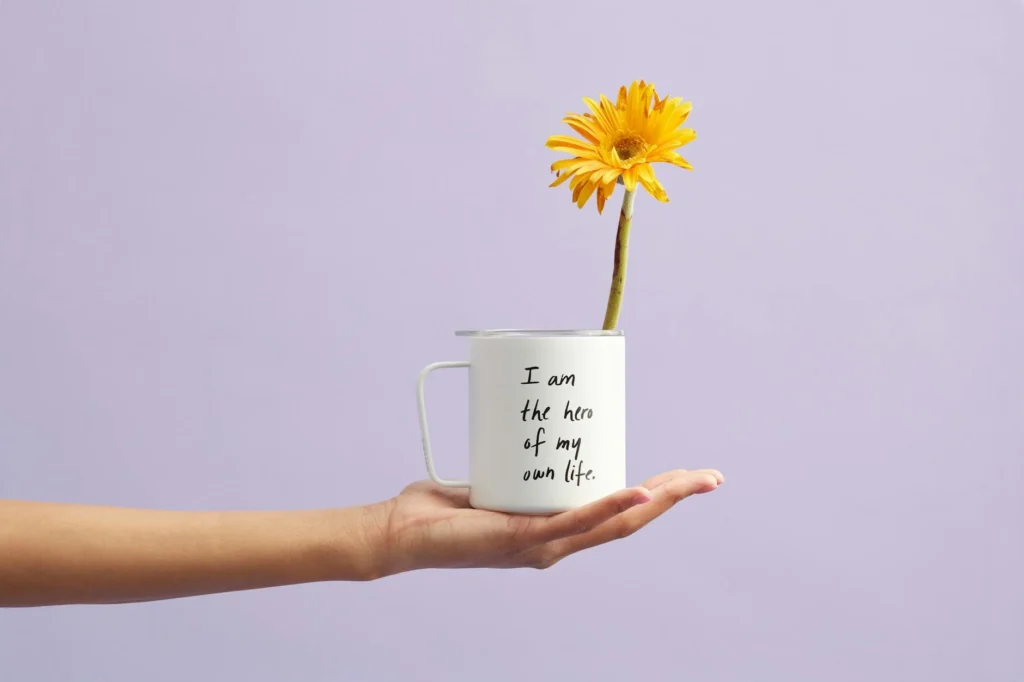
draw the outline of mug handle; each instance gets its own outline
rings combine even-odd
[[[425,367],[420,373],[417,384],[417,391],[419,420],[426,467],[430,478],[439,485],[449,487],[466,488],[470,487],[470,481],[450,480],[443,479],[437,476],[433,461],[428,429],[424,392],[425,382],[428,375],[435,370],[451,368],[468,368],[471,364],[466,361],[448,361],[433,363]]]

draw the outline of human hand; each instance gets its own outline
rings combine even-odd
[[[468,490],[455,488],[444,488],[426,480],[412,484],[395,497],[371,508],[381,557],[380,576],[424,568],[510,568],[523,567],[546,568],[579,551],[631,535],[691,495],[709,492],[725,481],[718,470],[705,469],[695,471],[675,470],[653,477],[640,486],[622,490],[581,508],[550,516],[513,515],[476,509],[469,506]]]

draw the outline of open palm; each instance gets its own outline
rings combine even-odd
[[[695,471],[670,471],[651,478],[641,486],[622,490],[581,508],[551,516],[513,515],[470,508],[466,489],[444,488],[426,480],[412,484],[395,497],[381,504],[381,527],[389,560],[384,573],[395,573],[419,568],[466,567],[512,568],[519,567],[546,568],[577,551],[629,536],[663,514],[684,498],[713,490],[725,480],[717,470],[706,469]]]

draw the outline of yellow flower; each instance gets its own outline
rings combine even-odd
[[[653,85],[634,81],[628,88],[621,86],[615,105],[602,94],[599,102],[583,98],[590,111],[582,114],[569,114],[563,120],[584,139],[565,136],[551,136],[545,145],[553,150],[572,154],[573,158],[557,161],[551,167],[558,177],[550,186],[555,187],[570,179],[573,200],[581,209],[596,191],[598,212],[602,211],[620,178],[628,191],[633,192],[639,182],[656,200],[667,202],[668,198],[651,165],[655,162],[666,162],[692,171],[692,166],[674,150],[695,139],[695,130],[679,127],[687,120],[692,104],[677,98],[659,98]]]

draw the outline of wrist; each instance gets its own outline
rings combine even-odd
[[[342,581],[372,581],[392,574],[389,564],[386,537],[386,514],[379,503],[330,510],[331,520],[330,526],[331,564],[331,579]]]

